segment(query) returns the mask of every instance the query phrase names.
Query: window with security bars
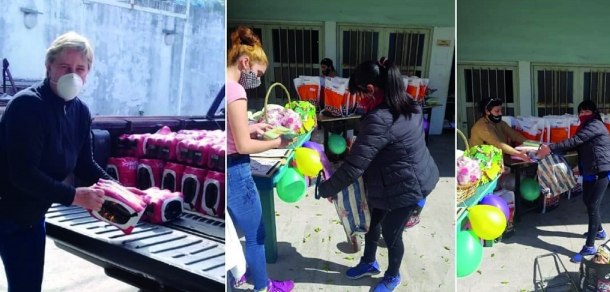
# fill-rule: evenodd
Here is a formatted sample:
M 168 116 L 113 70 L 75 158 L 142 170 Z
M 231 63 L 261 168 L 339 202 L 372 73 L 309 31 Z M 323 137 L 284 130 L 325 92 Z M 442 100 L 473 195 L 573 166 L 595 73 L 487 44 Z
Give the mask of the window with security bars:
M 538 116 L 551 115 L 576 114 L 578 104 L 584 100 L 591 100 L 595 102 L 601 113 L 610 114 L 610 66 L 587 66 L 571 65 L 567 66 L 559 65 L 554 66 L 550 65 L 541 65 L 533 64 L 534 92 L 535 95 L 533 99 L 536 108 L 535 112 Z
M 370 27 L 366 27 L 346 25 L 339 25 L 341 76 L 347 78 L 360 63 L 370 60 L 378 60 L 384 56 L 390 59 L 400 68 L 403 75 L 412 76 L 427 77 L 428 71 L 428 52 L 430 47 L 431 37 L 431 29 L 400 28 L 376 26 Z
M 593 70 L 585 70 L 583 74 L 583 95 L 584 99 L 588 99 L 594 101 L 599 109 L 600 113 L 610 114 L 610 68 L 600 68 Z
M 517 105 L 515 96 L 517 91 L 516 87 L 517 81 L 517 66 L 481 65 L 470 65 L 458 64 L 458 77 L 460 84 L 458 87 L 459 96 L 460 128 L 464 134 L 468 135 L 472 127 L 481 116 L 478 110 L 478 105 L 481 100 L 488 98 L 498 98 L 502 100 L 503 104 L 503 115 L 514 116 Z
M 575 72 L 574 68 L 564 67 L 565 68 L 539 67 L 535 66 L 534 71 L 535 98 L 534 102 L 536 109 L 535 114 L 540 117 L 548 115 L 554 115 L 573 114 L 575 105 Z
M 276 25 L 261 24 L 261 25 L 248 26 L 261 38 L 261 42 L 269 60 L 269 67 L 262 79 L 262 85 L 258 88 L 248 92 L 249 99 L 256 100 L 254 106 L 260 107 L 264 101 L 267 88 L 272 84 L 278 82 L 284 85 L 289 91 L 292 100 L 298 100 L 298 95 L 293 80 L 298 77 L 303 75 L 308 76 L 320 76 L 320 62 L 322 58 L 322 38 L 323 40 L 322 26 Z M 276 86 L 269 99 L 269 103 L 285 103 L 287 100 L 284 90 Z M 237 24 L 229 24 L 229 35 L 240 26 Z

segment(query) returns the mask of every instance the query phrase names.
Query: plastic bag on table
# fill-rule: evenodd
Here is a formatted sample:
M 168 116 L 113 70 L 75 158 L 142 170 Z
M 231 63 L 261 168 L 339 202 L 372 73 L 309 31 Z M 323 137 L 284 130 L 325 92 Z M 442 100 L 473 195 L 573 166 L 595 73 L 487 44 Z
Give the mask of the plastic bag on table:
M 516 131 L 520 133 L 526 137 L 526 139 L 534 141 L 542 141 L 542 135 L 544 127 L 544 122 L 542 118 L 534 117 L 522 117 L 518 116 L 516 119 Z
M 321 85 L 320 77 L 308 76 L 301 76 L 294 79 L 294 83 L 297 90 L 298 95 L 301 101 L 305 101 L 309 102 L 315 106 L 315 107 L 319 107 L 320 95 L 322 86 Z

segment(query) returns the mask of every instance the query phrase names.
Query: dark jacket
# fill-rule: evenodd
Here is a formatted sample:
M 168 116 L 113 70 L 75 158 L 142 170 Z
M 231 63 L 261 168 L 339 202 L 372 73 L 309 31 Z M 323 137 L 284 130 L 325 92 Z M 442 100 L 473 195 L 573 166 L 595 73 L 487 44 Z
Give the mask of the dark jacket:
M 578 153 L 581 175 L 586 176 L 610 171 L 610 136 L 603 122 L 596 119 L 592 119 L 587 122 L 578 130 L 574 136 L 561 142 L 549 145 L 550 149 L 554 152 L 564 151 L 571 149 L 576 149 Z
M 60 203 L 69 207 L 74 200 L 75 188 L 62 182 L 73 171 L 77 177 L 89 184 L 93 184 L 100 178 L 111 179 L 93 159 L 91 139 L 91 117 L 88 107 L 78 98 L 66 102 L 52 92 L 49 82 L 46 80 L 16 94 L 8 104 L 0 122 L 0 219 L 10 220 L 23 226 L 30 226 L 41 220 L 53 203 Z
M 425 138 L 422 113 L 414 114 L 408 119 L 401 115 L 394 123 L 389 107 L 384 103 L 365 115 L 362 120 L 357 138 L 343 164 L 333 175 L 329 180 L 321 184 L 319 188 L 320 195 L 324 197 L 332 197 L 362 176 L 364 181 L 370 207 L 387 210 L 410 206 L 416 204 L 431 193 L 439 180 L 439 171 L 425 143 Z

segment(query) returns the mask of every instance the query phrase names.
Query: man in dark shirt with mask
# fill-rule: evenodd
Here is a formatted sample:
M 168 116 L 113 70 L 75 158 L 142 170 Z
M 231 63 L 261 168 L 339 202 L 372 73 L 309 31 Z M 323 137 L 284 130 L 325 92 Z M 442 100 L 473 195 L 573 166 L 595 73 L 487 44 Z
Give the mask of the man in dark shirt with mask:
M 58 37 L 47 51 L 46 60 L 47 75 L 44 81 L 20 92 L 10 101 L 0 121 L 0 253 L 6 273 L 9 292 L 32 292 L 41 291 L 43 277 L 46 233 L 45 228 L 45 214 L 54 202 L 67 206 L 76 205 L 92 210 L 101 210 L 103 192 L 85 187 L 75 188 L 62 182 L 71 172 L 88 184 L 93 184 L 101 178 L 111 179 L 93 159 L 91 136 L 91 117 L 88 107 L 76 97 L 85 81 L 93 62 L 93 51 L 87 39 L 75 33 L 71 32 Z

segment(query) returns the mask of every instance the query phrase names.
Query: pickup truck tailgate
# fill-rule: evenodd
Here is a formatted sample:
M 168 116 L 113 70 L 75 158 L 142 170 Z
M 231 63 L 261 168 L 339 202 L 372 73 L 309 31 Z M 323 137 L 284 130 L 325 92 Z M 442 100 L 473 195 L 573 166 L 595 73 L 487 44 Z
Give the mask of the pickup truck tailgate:
M 176 222 L 163 225 L 139 223 L 130 235 L 126 235 L 116 227 L 94 219 L 84 208 L 53 205 L 46 215 L 47 235 L 54 240 L 59 247 L 69 251 L 81 253 L 94 260 L 105 268 L 120 268 L 182 291 L 224 291 L 225 275 L 225 252 L 224 241 L 213 236 L 203 236 L 194 232 L 189 232 L 189 227 L 200 230 L 205 228 L 206 219 L 198 220 L 191 215 L 186 214 Z M 212 220 L 206 220 L 211 222 L 210 229 L 224 230 L 224 223 L 220 226 Z

